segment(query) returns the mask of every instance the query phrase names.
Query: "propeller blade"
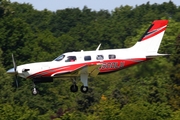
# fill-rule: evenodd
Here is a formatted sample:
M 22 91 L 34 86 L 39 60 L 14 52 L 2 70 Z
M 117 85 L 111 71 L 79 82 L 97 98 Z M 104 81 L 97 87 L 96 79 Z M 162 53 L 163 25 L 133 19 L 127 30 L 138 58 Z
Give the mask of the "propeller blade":
M 17 70 L 16 61 L 15 63 L 14 55 L 12 53 L 12 58 L 14 69 L 14 70 L 16 74 L 15 75 L 15 81 L 17 89 L 18 87 L 18 81 L 17 76 L 18 78 L 17 73 L 18 75 Z
M 15 76 L 16 87 L 18 88 L 18 84 L 17 73 Z
M 14 55 L 12 53 L 12 57 L 14 69 L 15 73 L 16 71 L 16 67 L 17 67 L 14 59 Z

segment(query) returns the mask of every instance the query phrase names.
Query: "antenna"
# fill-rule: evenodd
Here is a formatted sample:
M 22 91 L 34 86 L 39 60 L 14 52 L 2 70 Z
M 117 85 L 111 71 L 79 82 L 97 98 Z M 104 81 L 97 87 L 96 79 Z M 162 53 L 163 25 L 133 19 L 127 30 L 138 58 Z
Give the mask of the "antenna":
M 100 43 L 96 50 L 97 51 L 98 51 L 101 45 L 101 43 Z

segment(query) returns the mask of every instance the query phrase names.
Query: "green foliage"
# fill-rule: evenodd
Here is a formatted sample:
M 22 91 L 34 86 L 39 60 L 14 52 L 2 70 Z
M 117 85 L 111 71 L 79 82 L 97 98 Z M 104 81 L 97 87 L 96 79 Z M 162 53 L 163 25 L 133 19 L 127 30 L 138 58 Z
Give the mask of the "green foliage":
M 107 97 L 103 95 L 100 100 L 98 104 L 96 104 L 89 109 L 93 112 L 93 114 L 88 116 L 88 119 L 90 119 L 97 120 L 95 119 L 104 120 L 111 120 L 111 119 L 115 120 L 119 120 L 120 116 L 120 106 L 116 101 L 112 99 L 108 99 Z
M 1 104 L 0 107 L 0 113 L 1 117 L 0 119 L 3 120 L 9 120 L 7 119 L 16 120 L 24 120 L 26 119 L 33 120 L 37 119 L 38 120 L 37 115 L 38 115 L 38 111 L 37 110 L 33 110 L 28 107 L 28 106 L 24 104 L 23 106 L 19 106 L 12 103 L 4 103 L 6 104 Z
M 86 119 L 89 120 L 105 119 L 120 120 L 162 120 L 166 119 L 171 120 L 179 120 L 180 104 L 180 55 L 180 30 L 179 28 L 180 24 L 180 8 L 171 1 L 160 4 L 152 4 L 148 3 L 134 7 L 126 5 L 118 7 L 110 12 L 106 10 L 94 11 L 86 6 L 81 10 L 78 8 L 69 8 L 53 12 L 46 9 L 41 11 L 35 10 L 31 4 L 21 4 L 16 2 L 12 3 L 7 0 L 1 0 L 0 3 L 0 89 L 0 119 L 22 120 L 26 119 L 39 120 L 65 120 L 69 119 L 82 120 Z M 15 57 L 17 65 L 31 62 L 46 61 L 52 60 L 59 55 L 64 52 L 84 50 L 95 50 L 100 42 L 103 46 L 99 49 L 107 49 L 129 47 L 135 44 L 138 39 L 142 36 L 149 25 L 155 19 L 169 19 L 169 24 L 162 42 L 159 53 L 173 54 L 166 57 L 162 57 L 118 72 L 89 79 L 89 83 L 90 89 L 88 93 L 84 94 L 80 92 L 76 93 L 71 93 L 69 87 L 71 84 L 70 80 L 55 79 L 53 83 L 47 84 L 37 84 L 37 88 L 41 91 L 36 97 L 31 95 L 32 84 L 31 80 L 19 79 L 20 88 L 14 89 L 14 77 L 6 74 L 6 70 L 13 67 L 11 55 L 13 53 Z M 77 82 L 78 86 L 81 86 L 81 82 Z
M 141 120 L 162 120 L 166 119 L 171 118 L 172 111 L 168 105 L 164 103 L 163 104 L 155 103 L 151 104 L 143 101 L 138 101 L 138 103 L 130 104 L 127 105 L 122 108 L 120 112 L 120 118 L 118 119 L 127 120 L 138 120 L 136 119 Z

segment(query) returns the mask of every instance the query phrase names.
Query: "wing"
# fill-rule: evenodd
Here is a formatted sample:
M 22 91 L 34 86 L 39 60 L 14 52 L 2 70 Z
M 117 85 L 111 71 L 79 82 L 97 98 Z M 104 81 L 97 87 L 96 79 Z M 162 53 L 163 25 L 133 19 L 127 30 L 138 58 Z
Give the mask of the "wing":
M 79 67 L 76 68 L 76 69 L 64 71 L 57 72 L 51 75 L 51 77 L 64 77 L 69 76 L 67 77 L 72 76 L 80 76 L 80 74 L 87 74 L 92 77 L 93 77 L 97 76 L 99 72 L 99 68 L 101 65 L 102 64 L 97 64 L 95 65 L 83 65 Z
M 86 66 L 78 71 L 79 76 L 81 74 L 87 74 L 91 77 L 96 77 L 97 76 L 99 72 L 99 68 L 101 65 L 102 64 L 98 64 L 94 65 Z

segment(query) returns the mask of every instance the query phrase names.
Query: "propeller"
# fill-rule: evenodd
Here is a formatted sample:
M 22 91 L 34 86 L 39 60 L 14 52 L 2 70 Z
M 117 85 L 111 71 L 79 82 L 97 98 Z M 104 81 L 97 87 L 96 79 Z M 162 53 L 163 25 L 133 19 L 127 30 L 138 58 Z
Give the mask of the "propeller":
M 12 59 L 14 68 L 15 76 L 15 81 L 17 89 L 18 87 L 18 81 L 17 76 L 18 78 L 17 74 L 18 76 L 17 68 L 14 57 L 13 53 L 12 55 Z

